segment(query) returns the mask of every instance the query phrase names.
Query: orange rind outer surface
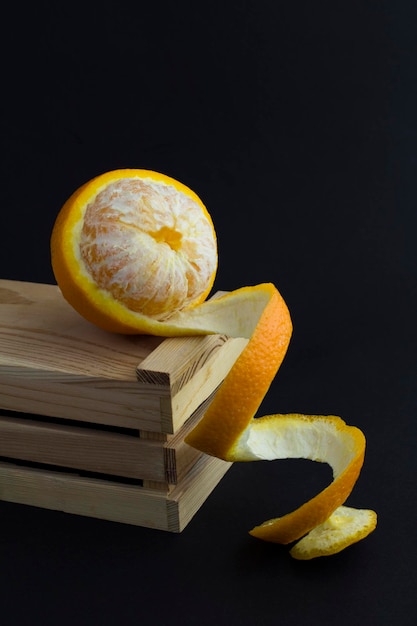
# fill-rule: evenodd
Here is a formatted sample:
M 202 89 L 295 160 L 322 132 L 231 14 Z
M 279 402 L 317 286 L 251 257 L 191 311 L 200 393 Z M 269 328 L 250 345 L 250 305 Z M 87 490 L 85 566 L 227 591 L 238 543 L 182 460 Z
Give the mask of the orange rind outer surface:
M 289 344 L 292 332 L 292 323 L 286 303 L 276 288 L 271 283 L 257 287 L 264 291 L 268 299 L 244 349 L 221 385 L 203 418 L 185 439 L 186 443 L 208 454 L 230 461 L 236 460 L 234 450 L 235 444 L 247 427 L 267 392 L 273 379 L 283 360 Z

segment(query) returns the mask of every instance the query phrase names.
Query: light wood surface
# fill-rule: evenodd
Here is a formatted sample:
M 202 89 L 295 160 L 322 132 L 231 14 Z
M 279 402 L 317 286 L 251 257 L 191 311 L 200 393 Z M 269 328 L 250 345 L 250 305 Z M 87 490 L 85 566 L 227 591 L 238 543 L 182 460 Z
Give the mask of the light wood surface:
M 24 412 L 75 420 L 140 429 L 153 432 L 175 433 L 205 399 L 218 387 L 246 344 L 246 340 L 214 336 L 166 339 L 144 336 L 122 336 L 104 332 L 85 321 L 63 299 L 57 286 L 0 280 L 0 388 L 1 408 Z
M 175 532 L 181 532 L 199 509 L 230 467 L 230 463 L 204 455 L 192 469 L 182 483 L 167 495 L 163 491 L 125 484 L 51 471 L 36 469 L 0 462 L 0 499 L 7 501 L 111 521 Z

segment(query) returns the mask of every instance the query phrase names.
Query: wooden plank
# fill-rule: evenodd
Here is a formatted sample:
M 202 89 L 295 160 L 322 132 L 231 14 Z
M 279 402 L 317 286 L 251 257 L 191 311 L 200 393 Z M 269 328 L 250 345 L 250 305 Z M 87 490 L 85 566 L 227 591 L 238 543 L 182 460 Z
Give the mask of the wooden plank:
M 22 460 L 117 476 L 166 482 L 165 452 L 161 443 L 149 440 L 143 440 L 133 436 L 65 425 L 51 424 L 31 420 L 12 417 L 1 417 L 0 422 L 0 456 L 18 460 Z
M 94 379 L 104 379 L 136 381 L 135 367 L 145 358 L 165 339 L 162 338 L 136 335 L 132 336 L 105 332 L 82 318 L 63 298 L 58 286 L 0 279 L 0 364 L 8 366 L 67 373 Z
M 207 409 L 215 394 L 214 391 L 208 399 L 203 403 L 199 407 L 175 435 L 168 436 L 168 440 L 164 445 L 166 474 L 168 483 L 173 484 L 180 482 L 195 463 L 197 462 L 201 455 L 199 451 L 185 443 L 184 439 L 186 436 L 198 422 Z
M 0 363 L 0 408 L 17 411 L 93 423 L 159 432 L 161 428 L 162 400 L 170 404 L 169 387 L 154 389 L 148 385 L 139 385 L 137 381 L 123 381 L 119 380 L 90 378 L 84 375 L 67 374 L 61 372 L 42 370 L 35 368 L 11 367 Z
M 185 342 L 181 337 L 167 339 L 152 351 L 137 367 L 138 380 L 154 384 L 169 385 L 174 397 L 192 378 L 228 340 L 227 336 L 218 334 L 196 337 L 188 337 Z
M 9 463 L 0 462 L 0 500 L 28 505 L 111 521 L 180 533 L 189 522 L 227 471 L 231 464 L 216 458 L 203 455 L 182 484 L 177 486 L 170 494 L 155 490 L 63 473 L 22 467 Z
M 0 408 L 77 420 L 136 428 L 151 432 L 175 433 L 223 380 L 247 342 L 243 339 L 233 339 L 217 335 L 168 339 L 139 336 L 122 336 L 104 332 L 85 321 L 65 302 L 56 286 L 0 280 Z
M 113 433 L 93 428 L 91 424 L 84 424 L 82 428 L 79 421 L 70 421 L 61 424 L 59 420 L 50 423 L 37 416 L 28 417 L 12 413 L 0 416 L 0 457 L 76 469 L 84 471 L 144 480 L 146 484 L 155 488 L 167 490 L 182 479 L 201 455 L 199 451 L 187 445 L 183 440 L 199 420 L 211 401 L 213 393 L 194 413 L 182 428 L 174 435 L 165 435 L 162 440 L 159 433 L 151 433 L 135 430 Z
M 136 366 L 161 343 L 164 339 L 147 336 L 125 336 L 105 332 L 86 321 L 65 302 L 57 286 L 16 281 L 0 280 L 0 408 L 91 422 L 125 426 L 131 428 L 160 431 L 161 411 L 161 398 L 169 398 L 169 388 L 155 389 L 137 383 Z
M 170 388 L 170 395 L 161 397 L 162 416 L 161 423 L 163 432 L 174 433 L 189 417 L 198 407 L 221 383 L 248 342 L 246 338 L 228 338 L 223 335 L 210 335 L 199 337 L 177 338 L 167 339 L 154 350 L 137 368 L 137 374 L 140 382 L 148 382 L 150 386 L 155 385 L 155 393 L 160 389 Z
M 0 462 L 0 499 L 6 501 L 118 522 L 169 530 L 166 509 L 166 497 L 163 492 L 148 490 L 130 485 L 122 485 L 117 483 L 58 472 L 22 467 L 8 463 Z
M 204 455 L 193 467 L 182 482 L 177 485 L 173 491 L 169 494 L 167 499 L 168 511 L 168 526 L 171 531 L 180 532 L 184 529 L 204 503 L 207 498 L 229 469 L 232 463 Z

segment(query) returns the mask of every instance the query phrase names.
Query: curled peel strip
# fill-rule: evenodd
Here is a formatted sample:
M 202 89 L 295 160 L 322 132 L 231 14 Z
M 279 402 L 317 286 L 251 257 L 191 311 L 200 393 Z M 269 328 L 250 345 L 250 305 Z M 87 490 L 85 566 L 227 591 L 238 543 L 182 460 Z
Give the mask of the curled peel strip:
M 258 459 L 302 458 L 320 462 L 327 462 L 333 470 L 333 482 L 317 495 L 297 509 L 283 517 L 270 520 L 255 528 L 250 532 L 255 537 L 279 543 L 287 544 L 298 539 L 317 526 L 325 522 L 336 509 L 345 502 L 351 492 L 363 465 L 365 450 L 365 437 L 359 429 L 348 425 L 338 417 L 334 416 L 272 415 L 250 422 L 246 448 Z
M 186 439 L 187 443 L 209 454 L 231 461 L 271 460 L 289 458 L 302 458 L 330 464 L 333 471 L 333 482 L 321 492 L 299 508 L 283 517 L 269 520 L 251 530 L 249 534 L 267 541 L 285 544 L 295 541 L 326 522 L 348 498 L 359 475 L 364 459 L 366 442 L 364 434 L 358 428 L 348 425 L 338 416 L 273 415 L 255 418 L 255 414 L 271 383 L 284 357 L 290 340 L 292 327 L 289 313 L 284 301 L 274 286 L 268 284 L 252 288 L 252 297 L 256 297 L 257 291 L 269 294 L 269 299 L 255 325 L 247 345 L 224 381 L 203 418 Z M 356 524 L 345 524 L 336 537 L 327 532 L 312 540 L 314 556 L 335 553 L 370 533 L 376 527 L 376 515 L 370 511 L 371 519 L 358 509 L 350 509 L 350 521 L 355 518 Z M 311 549 L 308 545 L 304 552 L 293 549 L 292 554 L 295 558 L 310 558 Z M 325 534 L 324 548 L 319 548 Z

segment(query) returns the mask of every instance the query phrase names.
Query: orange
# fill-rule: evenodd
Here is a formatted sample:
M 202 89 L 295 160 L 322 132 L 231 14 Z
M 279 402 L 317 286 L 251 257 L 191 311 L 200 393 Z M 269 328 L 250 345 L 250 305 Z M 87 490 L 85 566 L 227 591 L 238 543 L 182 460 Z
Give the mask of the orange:
M 167 176 L 152 171 L 126 169 L 106 173 L 85 184 L 70 197 L 59 213 L 51 236 L 51 254 L 53 271 L 64 296 L 85 318 L 112 332 L 162 334 L 167 331 L 157 323 L 175 312 L 204 301 L 211 289 L 217 269 L 217 248 L 215 231 L 209 214 L 199 197 L 186 186 Z
M 248 461 L 299 457 L 329 463 L 333 469 L 334 480 L 326 489 L 295 511 L 281 518 L 269 520 L 250 531 L 253 536 L 272 542 L 289 543 L 303 537 L 298 548 L 290 552 L 296 559 L 333 553 L 369 534 L 376 524 L 376 515 L 367 513 L 364 521 L 356 516 L 338 514 L 339 534 L 330 532 L 336 514 L 351 492 L 363 464 L 366 439 L 361 431 L 332 416 L 274 415 L 256 419 L 255 414 L 285 356 L 292 333 L 292 322 L 286 303 L 274 285 L 267 283 L 242 288 L 207 301 L 217 271 L 217 247 L 215 230 L 210 215 L 200 198 L 185 185 L 165 175 L 146 170 L 127 169 L 108 172 L 89 181 L 70 197 L 59 213 L 51 236 L 51 253 L 53 270 L 64 297 L 85 318 L 108 331 L 124 333 L 144 333 L 167 336 L 219 333 L 249 339 L 247 344 L 222 384 L 202 419 L 188 436 L 186 442 L 204 452 L 229 461 Z

